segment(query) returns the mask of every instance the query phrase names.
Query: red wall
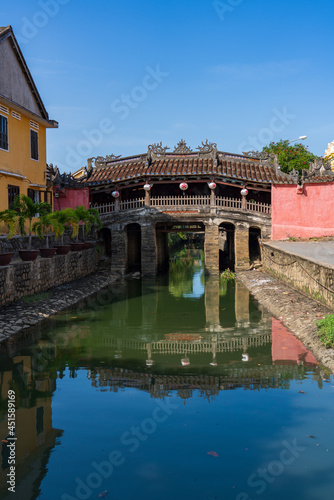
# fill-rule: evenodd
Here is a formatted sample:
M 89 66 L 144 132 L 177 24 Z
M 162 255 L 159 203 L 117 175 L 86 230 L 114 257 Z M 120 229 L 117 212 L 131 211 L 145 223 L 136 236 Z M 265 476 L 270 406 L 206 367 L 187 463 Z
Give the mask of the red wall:
M 324 183 L 320 184 L 305 184 L 303 188 L 303 194 L 297 194 L 297 185 L 272 185 L 272 240 L 285 239 L 292 237 L 311 237 L 334 236 L 334 183 Z
M 78 206 L 84 205 L 87 210 L 89 207 L 89 188 L 71 189 L 64 189 L 63 191 L 59 191 L 57 187 L 54 187 L 54 210 L 56 211 L 61 210 L 67 208 L 74 208 L 74 209 Z M 56 192 L 59 196 L 57 197 L 55 196 Z

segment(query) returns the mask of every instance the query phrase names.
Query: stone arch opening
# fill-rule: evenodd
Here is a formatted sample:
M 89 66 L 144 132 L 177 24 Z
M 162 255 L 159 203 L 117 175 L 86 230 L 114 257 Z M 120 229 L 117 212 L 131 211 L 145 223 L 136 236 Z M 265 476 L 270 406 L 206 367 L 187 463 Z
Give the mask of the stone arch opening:
M 134 272 L 141 271 L 141 226 L 137 223 L 131 223 L 126 226 L 127 238 L 127 272 Z
M 253 262 L 257 260 L 261 260 L 261 252 L 260 245 L 261 233 L 261 229 L 258 227 L 250 227 L 249 230 L 249 256 L 250 262 Z
M 105 257 L 111 258 L 112 247 L 111 246 L 111 230 L 108 228 L 102 228 L 99 232 L 99 238 L 101 241 L 101 246 L 100 244 L 101 251 L 101 255 Z
M 235 227 L 233 223 L 224 222 L 219 225 L 219 269 L 222 270 L 229 269 L 233 272 L 235 269 Z

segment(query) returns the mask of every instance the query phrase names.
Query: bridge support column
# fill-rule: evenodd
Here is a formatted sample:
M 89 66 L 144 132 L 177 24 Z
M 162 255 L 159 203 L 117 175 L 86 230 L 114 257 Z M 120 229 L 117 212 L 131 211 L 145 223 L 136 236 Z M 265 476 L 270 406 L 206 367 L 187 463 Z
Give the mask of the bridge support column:
M 157 271 L 157 250 L 155 228 L 153 225 L 141 225 L 141 270 L 142 276 L 155 276 Z
M 237 223 L 235 227 L 235 269 L 236 271 L 250 268 L 249 267 L 249 225 L 245 223 Z
M 210 275 L 217 276 L 219 275 L 219 226 L 213 223 L 214 222 L 210 222 L 205 225 L 205 240 L 204 244 L 205 262 L 205 272 Z
M 112 240 L 111 261 L 111 271 L 117 271 L 123 274 L 126 272 L 127 264 L 127 237 L 126 230 L 118 224 L 111 227 Z

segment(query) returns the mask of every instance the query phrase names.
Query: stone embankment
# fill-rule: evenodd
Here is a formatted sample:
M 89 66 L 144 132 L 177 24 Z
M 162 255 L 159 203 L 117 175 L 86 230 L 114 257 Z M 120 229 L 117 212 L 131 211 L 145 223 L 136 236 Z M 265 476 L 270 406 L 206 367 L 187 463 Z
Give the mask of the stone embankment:
M 334 313 L 330 309 L 294 289 L 263 271 L 254 270 L 238 272 L 237 277 L 250 291 L 255 297 L 262 304 L 291 331 L 302 341 L 307 348 L 311 350 L 320 363 L 328 367 L 334 372 L 334 349 L 328 349 L 322 344 L 317 335 L 315 322 L 329 314 Z
M 93 274 L 57 287 L 36 296 L 21 300 L 0 309 L 0 343 L 5 341 L 15 334 L 23 332 L 29 328 L 40 323 L 56 313 L 75 305 L 82 300 L 95 294 L 111 284 L 117 282 L 118 275 L 111 275 L 109 271 L 105 271 L 101 270 Z

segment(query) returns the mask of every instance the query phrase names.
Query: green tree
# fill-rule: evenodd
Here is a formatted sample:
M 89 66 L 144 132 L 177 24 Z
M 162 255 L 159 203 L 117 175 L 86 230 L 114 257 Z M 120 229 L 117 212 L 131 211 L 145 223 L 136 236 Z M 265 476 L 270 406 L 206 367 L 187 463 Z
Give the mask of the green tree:
M 101 223 L 98 210 L 93 208 L 87 209 L 83 206 L 77 206 L 75 210 L 78 220 L 82 222 L 83 230 L 83 241 L 85 241 L 85 236 L 87 236 L 91 230 L 93 226 L 97 226 L 100 230 L 103 224 Z
M 303 169 L 309 169 L 310 163 L 319 158 L 319 157 L 313 154 L 308 150 L 308 146 L 305 147 L 303 144 L 299 143 L 293 144 L 289 144 L 288 140 L 281 140 L 280 141 L 271 143 L 267 146 L 263 147 L 262 152 L 269 153 L 278 154 L 278 161 L 282 171 L 288 173 L 294 169 L 300 173 Z
M 17 217 L 20 231 L 22 235 L 26 235 L 26 231 L 25 226 L 28 220 L 28 234 L 29 236 L 27 249 L 31 251 L 32 245 L 32 219 L 38 216 L 42 216 L 52 211 L 52 207 L 49 203 L 43 202 L 35 203 L 31 198 L 26 195 L 20 195 L 15 197 L 12 208 L 17 214 Z
M 60 211 L 58 211 L 54 212 L 54 216 L 58 221 L 61 224 L 66 228 L 72 227 L 72 238 L 75 238 L 77 236 L 79 228 L 79 222 L 78 218 L 74 209 L 70 208 L 67 208 Z M 61 243 L 64 247 L 64 236 L 62 232 L 61 237 Z
M 18 214 L 13 210 L 7 209 L 7 210 L 0 212 L 0 222 L 4 222 L 8 227 L 9 231 L 7 238 L 8 239 L 12 238 L 16 233 L 16 229 L 17 219 Z M 0 252 L 1 250 L 1 244 L 0 246 Z
M 48 232 L 49 228 L 52 228 L 54 232 L 56 241 L 60 236 L 62 236 L 65 230 L 65 226 L 59 221 L 55 215 L 55 212 L 51 213 L 45 213 L 41 214 L 37 221 L 33 223 L 32 227 L 32 231 L 38 235 L 42 239 L 46 238 L 45 248 L 49 248 L 49 234 Z

